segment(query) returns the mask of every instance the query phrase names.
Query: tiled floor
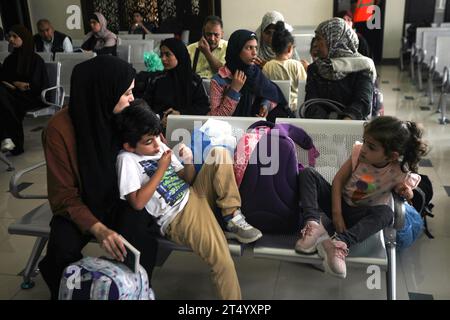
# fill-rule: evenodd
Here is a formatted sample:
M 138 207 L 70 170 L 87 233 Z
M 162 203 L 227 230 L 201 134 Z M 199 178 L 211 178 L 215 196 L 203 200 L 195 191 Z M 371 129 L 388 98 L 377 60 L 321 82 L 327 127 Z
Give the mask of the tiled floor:
M 412 86 L 406 73 L 400 73 L 396 67 L 384 66 L 379 69 L 381 77 L 381 86 L 384 94 L 386 114 L 423 123 L 426 130 L 426 136 L 432 149 L 421 169 L 421 173 L 429 175 L 434 187 L 435 218 L 429 220 L 429 227 L 436 239 L 431 240 L 423 236 L 411 247 L 398 256 L 398 267 L 397 282 L 399 299 L 450 299 L 450 217 L 448 213 L 450 187 L 450 126 L 442 126 L 437 123 L 438 115 L 434 113 L 435 106 L 431 106 L 431 110 L 426 110 L 428 105 L 427 99 Z M 245 256 L 235 260 L 244 298 L 269 300 L 276 299 L 385 299 L 386 293 L 384 274 L 381 283 L 381 289 L 368 290 L 366 282 L 369 276 L 365 269 L 350 268 L 347 279 L 339 280 L 328 276 L 310 266 L 272 260 L 256 259 Z M 0 299 L 49 299 L 49 292 L 39 275 L 36 279 L 36 286 L 30 290 L 20 290 L 21 277 L 17 275 L 24 267 L 34 242 L 34 238 L 21 236 L 12 236 L 7 233 L 7 225 L 45 201 L 15 199 L 7 192 L 11 173 L 5 172 L 5 166 L 0 161 Z M 162 267 L 155 270 L 153 277 L 153 285 L 158 299 L 211 299 L 214 295 L 210 280 L 210 272 L 204 263 L 196 256 L 190 253 L 174 252 Z M 44 125 L 47 119 L 27 120 L 25 124 L 26 130 L 26 154 L 12 159 L 17 170 L 24 168 L 43 160 L 43 155 L 40 140 L 41 131 L 31 131 L 35 128 Z M 46 191 L 45 170 L 43 169 L 26 178 L 24 182 L 33 183 L 25 192 L 41 193 Z M 91 244 L 85 250 L 85 254 L 96 254 L 100 251 L 95 244 Z

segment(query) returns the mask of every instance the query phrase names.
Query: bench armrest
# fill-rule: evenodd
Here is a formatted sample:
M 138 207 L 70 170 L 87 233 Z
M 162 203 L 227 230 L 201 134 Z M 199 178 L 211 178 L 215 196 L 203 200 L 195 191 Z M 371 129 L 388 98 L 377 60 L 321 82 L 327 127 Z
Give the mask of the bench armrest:
M 41 95 L 41 101 L 48 105 L 58 107 L 60 110 L 62 107 L 64 102 L 65 92 L 63 86 L 56 86 L 52 87 L 42 90 Z M 46 98 L 47 91 L 48 92 L 53 91 L 57 91 L 55 90 L 59 90 L 56 92 L 58 100 L 57 103 L 49 102 Z
M 19 190 L 18 188 L 20 180 L 22 176 L 28 173 L 41 167 L 46 165 L 46 161 L 42 161 L 42 162 L 30 167 L 17 172 L 13 174 L 10 180 L 10 191 L 12 195 L 16 198 L 21 199 L 46 199 L 49 197 L 46 195 L 22 195 Z
M 403 228 L 405 221 L 405 204 L 404 206 L 405 201 L 404 199 L 400 197 L 397 193 L 393 192 L 392 195 L 393 206 L 392 206 L 394 213 L 394 217 L 393 228 L 397 230 L 399 230 Z

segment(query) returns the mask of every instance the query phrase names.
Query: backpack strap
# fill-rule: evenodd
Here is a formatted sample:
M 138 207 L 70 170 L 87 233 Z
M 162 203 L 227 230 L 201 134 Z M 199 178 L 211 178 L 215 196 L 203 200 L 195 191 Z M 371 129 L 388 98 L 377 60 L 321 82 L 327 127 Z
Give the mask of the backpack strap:
M 421 198 L 422 199 L 421 204 L 420 210 L 417 210 L 423 219 L 424 223 L 424 232 L 427 236 L 430 239 L 434 239 L 434 237 L 428 229 L 427 216 L 434 217 L 434 216 L 431 212 L 434 206 L 432 203 L 426 204 L 426 197 L 425 192 L 419 187 L 417 187 L 414 189 Z
M 196 71 L 198 63 L 200 51 L 198 47 L 197 47 L 195 51 L 193 62 L 193 66 L 192 69 L 195 74 L 196 72 Z

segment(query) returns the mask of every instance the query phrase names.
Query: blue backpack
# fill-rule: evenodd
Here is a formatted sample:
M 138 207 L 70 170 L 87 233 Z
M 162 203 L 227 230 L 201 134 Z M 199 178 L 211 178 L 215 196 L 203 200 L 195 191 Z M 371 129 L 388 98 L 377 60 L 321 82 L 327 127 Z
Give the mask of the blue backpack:
M 105 258 L 86 257 L 67 267 L 64 271 L 61 279 L 59 293 L 59 300 L 155 300 L 153 291 L 149 286 L 149 282 L 147 274 L 144 268 L 139 265 L 139 271 L 135 273 L 122 263 Z

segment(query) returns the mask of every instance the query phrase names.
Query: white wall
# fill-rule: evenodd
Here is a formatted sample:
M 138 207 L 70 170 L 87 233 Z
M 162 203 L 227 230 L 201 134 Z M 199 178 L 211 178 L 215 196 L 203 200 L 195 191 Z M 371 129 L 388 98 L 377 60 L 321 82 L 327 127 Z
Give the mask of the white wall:
M 224 0 L 222 3 L 222 16 L 224 23 L 225 38 L 228 39 L 232 32 L 238 29 L 246 29 L 256 31 L 261 22 L 262 18 L 266 12 L 274 10 L 281 12 L 285 18 L 286 22 L 292 25 L 317 25 L 321 22 L 332 17 L 333 11 L 333 0 Z
M 28 0 L 31 21 L 33 29 L 33 34 L 37 33 L 36 22 L 40 19 L 45 18 L 52 22 L 55 29 L 68 35 L 74 39 L 84 39 L 85 37 L 82 16 L 81 19 L 81 30 L 70 30 L 67 28 L 66 21 L 70 15 L 66 13 L 67 8 L 71 5 L 78 5 L 81 9 L 81 4 L 80 0 Z
M 333 11 L 333 0 L 224 0 L 222 3 L 222 16 L 224 23 L 225 38 L 228 39 L 231 33 L 235 30 L 242 28 L 255 31 L 261 22 L 262 18 L 267 11 L 277 10 L 283 14 L 287 22 L 292 25 L 317 25 L 321 22 L 332 17 Z M 84 39 L 84 30 L 82 22 L 81 24 L 81 30 L 67 30 L 66 21 L 69 16 L 66 12 L 68 5 L 77 5 L 81 7 L 80 0 L 28 0 L 33 28 L 33 33 L 37 33 L 35 23 L 42 18 L 46 18 L 51 21 L 56 29 L 69 35 L 74 39 Z M 399 51 L 401 43 L 402 27 L 404 16 L 405 0 L 386 0 L 385 24 L 383 54 L 383 59 L 395 58 L 399 58 Z
M 399 52 L 401 45 L 401 41 L 403 30 L 403 25 L 405 10 L 405 0 L 386 0 L 385 21 L 384 36 L 383 55 L 383 59 L 399 58 Z

